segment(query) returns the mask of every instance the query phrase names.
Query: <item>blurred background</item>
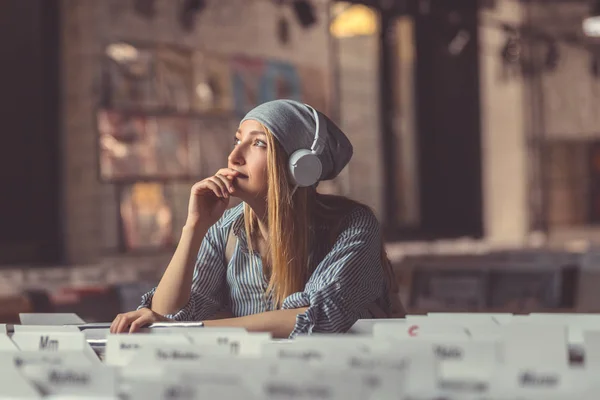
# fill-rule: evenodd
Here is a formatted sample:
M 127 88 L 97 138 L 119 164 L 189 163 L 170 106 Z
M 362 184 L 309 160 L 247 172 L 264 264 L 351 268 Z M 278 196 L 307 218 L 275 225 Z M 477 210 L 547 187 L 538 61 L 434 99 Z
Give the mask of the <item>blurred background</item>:
M 18 321 L 18 312 L 72 311 L 91 321 L 110 321 L 116 313 L 136 308 L 141 294 L 156 284 L 170 259 L 185 220 L 190 186 L 224 166 L 240 117 L 257 104 L 282 97 L 304 101 L 327 113 L 344 129 L 356 148 L 352 162 L 336 180 L 320 184 L 319 191 L 347 195 L 372 207 L 382 223 L 405 305 L 410 313 L 434 311 L 579 312 L 600 311 L 600 139 L 600 2 L 581 0 L 369 0 L 345 2 L 322 0 L 0 0 L 0 126 L 0 322 Z

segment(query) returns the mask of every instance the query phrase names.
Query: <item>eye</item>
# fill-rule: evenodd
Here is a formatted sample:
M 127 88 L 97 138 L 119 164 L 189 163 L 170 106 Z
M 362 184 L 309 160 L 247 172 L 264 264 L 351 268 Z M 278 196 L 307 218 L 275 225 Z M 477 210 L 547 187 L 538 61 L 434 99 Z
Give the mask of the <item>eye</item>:
M 241 140 L 236 137 L 234 137 L 233 140 L 233 145 L 235 146 L 239 144 L 240 144 Z
M 256 139 L 258 140 L 255 140 L 254 145 L 258 146 L 259 147 L 267 147 L 266 141 L 265 143 L 263 140 Z

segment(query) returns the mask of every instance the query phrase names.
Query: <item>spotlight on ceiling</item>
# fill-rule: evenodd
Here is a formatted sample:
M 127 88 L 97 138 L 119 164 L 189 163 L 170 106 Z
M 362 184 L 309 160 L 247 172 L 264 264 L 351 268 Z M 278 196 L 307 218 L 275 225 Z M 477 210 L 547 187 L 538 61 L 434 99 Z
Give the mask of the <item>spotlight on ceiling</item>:
M 586 35 L 590 37 L 600 37 L 600 0 L 595 0 L 592 4 L 590 14 L 588 17 L 583 20 L 583 30 Z

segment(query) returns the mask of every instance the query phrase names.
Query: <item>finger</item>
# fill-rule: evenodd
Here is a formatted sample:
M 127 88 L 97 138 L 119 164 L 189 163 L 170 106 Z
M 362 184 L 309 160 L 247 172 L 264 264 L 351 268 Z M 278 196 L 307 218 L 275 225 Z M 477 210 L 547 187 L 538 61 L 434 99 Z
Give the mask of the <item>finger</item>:
M 222 195 L 222 197 L 227 197 L 229 196 L 229 192 L 227 187 L 225 183 L 222 180 L 215 176 L 211 177 L 210 176 L 209 180 L 214 183 L 218 186 L 220 191 Z
M 130 325 L 129 331 L 130 335 L 132 333 L 139 332 L 141 328 L 150 323 L 151 323 L 152 316 L 150 315 L 144 315 L 134 320 Z
M 213 191 L 215 195 L 219 198 L 224 197 L 223 190 L 217 183 L 213 181 L 212 177 L 207 179 L 206 183 L 207 187 L 208 188 Z
M 229 176 L 233 177 L 241 175 L 240 174 L 239 172 L 231 168 L 224 168 L 217 171 L 218 172 L 215 174 L 219 174 L 225 176 Z
M 215 177 L 220 180 L 225 187 L 228 192 L 231 193 L 234 191 L 233 183 L 229 180 L 225 176 L 217 174 Z
M 120 319 L 122 315 L 123 314 L 118 314 L 112 322 L 109 330 L 111 334 L 115 333 L 116 329 L 116 325 L 117 326 Z
M 136 319 L 137 317 L 138 316 L 133 313 L 128 313 L 123 316 L 119 322 L 115 333 L 122 333 L 126 331 L 127 331 L 129 324 L 132 320 Z

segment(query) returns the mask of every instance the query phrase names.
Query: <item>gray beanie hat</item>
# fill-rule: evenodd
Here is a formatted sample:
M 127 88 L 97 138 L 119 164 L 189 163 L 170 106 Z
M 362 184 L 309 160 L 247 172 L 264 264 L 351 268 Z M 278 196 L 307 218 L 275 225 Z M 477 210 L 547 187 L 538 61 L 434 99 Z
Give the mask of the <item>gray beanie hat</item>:
M 254 120 L 266 126 L 289 156 L 299 149 L 311 149 L 315 137 L 316 123 L 311 109 L 305 104 L 291 100 L 274 100 L 260 105 L 251 110 L 242 120 L 240 124 L 247 120 Z M 344 133 L 327 117 L 319 112 L 326 122 L 326 127 L 321 127 L 320 131 L 325 143 L 322 153 L 318 156 L 322 164 L 323 170 L 319 180 L 327 180 L 335 178 L 349 162 L 353 154 L 353 147 Z

